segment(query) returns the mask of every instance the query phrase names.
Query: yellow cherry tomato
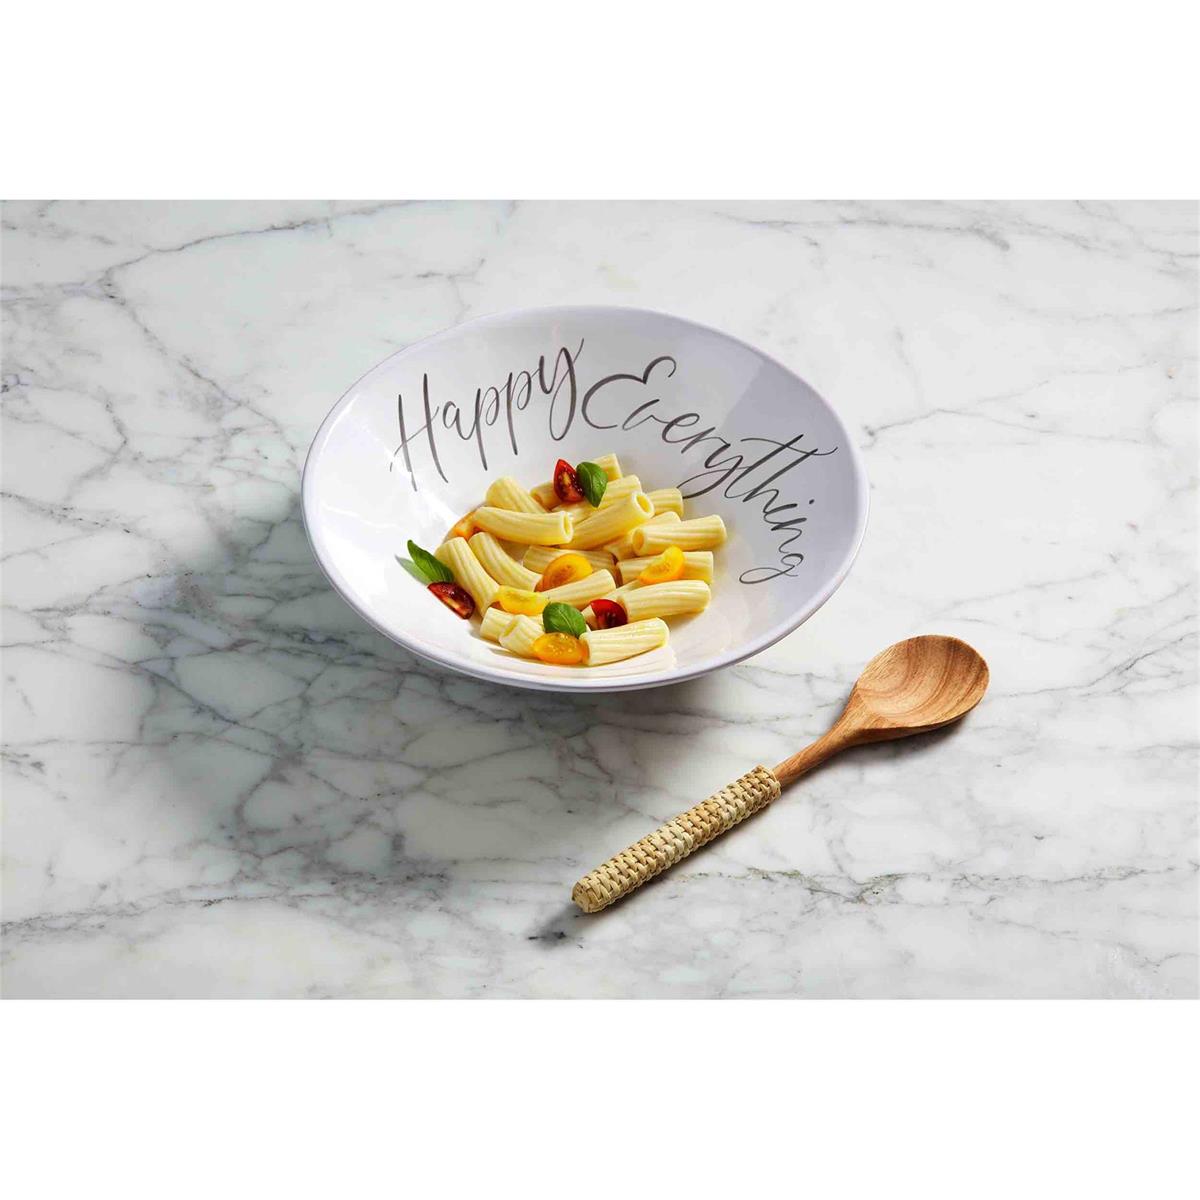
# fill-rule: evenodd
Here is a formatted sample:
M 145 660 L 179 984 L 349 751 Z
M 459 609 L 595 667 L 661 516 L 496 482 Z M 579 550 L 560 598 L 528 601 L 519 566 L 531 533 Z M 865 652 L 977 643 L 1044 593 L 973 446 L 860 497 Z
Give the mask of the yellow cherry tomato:
M 532 643 L 532 652 L 541 661 L 555 665 L 571 665 L 581 663 L 584 658 L 584 645 L 579 639 L 570 634 L 559 632 L 545 633 Z
M 543 592 L 587 577 L 594 572 L 592 565 L 584 556 L 574 553 L 564 553 L 552 561 L 546 568 L 536 587 L 536 591 Z
M 684 553 L 679 546 L 671 545 L 664 550 L 661 555 L 640 574 L 639 581 L 645 584 L 659 584 L 673 581 L 681 578 L 685 569 Z
M 479 531 L 473 520 L 473 512 L 462 516 L 451 528 L 446 537 L 446 541 L 459 536 L 468 540 Z
M 505 613 L 534 616 L 541 614 L 549 601 L 532 591 L 501 585 L 496 596 L 496 601 Z

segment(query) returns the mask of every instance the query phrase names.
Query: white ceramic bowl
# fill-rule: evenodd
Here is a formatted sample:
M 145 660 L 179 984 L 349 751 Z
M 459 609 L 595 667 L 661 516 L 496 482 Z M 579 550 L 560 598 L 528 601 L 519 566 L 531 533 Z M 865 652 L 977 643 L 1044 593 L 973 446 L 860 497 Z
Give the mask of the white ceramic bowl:
M 422 657 L 475 677 L 526 688 L 596 692 L 643 688 L 689 679 L 748 657 L 787 635 L 819 608 L 845 579 L 860 545 L 867 519 L 868 485 L 859 454 L 837 413 L 800 378 L 755 348 L 710 328 L 656 312 L 608 307 L 563 307 L 519 311 L 474 320 L 412 345 L 367 372 L 335 405 L 313 440 L 303 475 L 303 515 L 315 556 L 337 591 L 372 626 Z M 480 504 L 489 481 L 509 473 L 529 487 L 549 479 L 559 457 L 573 463 L 611 452 L 650 489 L 679 486 L 687 497 L 686 516 L 720 513 L 730 538 L 717 552 L 712 602 L 704 614 L 673 621 L 669 647 L 601 668 L 556 667 L 510 655 L 436 601 L 402 566 L 407 538 L 433 551 L 456 519 Z

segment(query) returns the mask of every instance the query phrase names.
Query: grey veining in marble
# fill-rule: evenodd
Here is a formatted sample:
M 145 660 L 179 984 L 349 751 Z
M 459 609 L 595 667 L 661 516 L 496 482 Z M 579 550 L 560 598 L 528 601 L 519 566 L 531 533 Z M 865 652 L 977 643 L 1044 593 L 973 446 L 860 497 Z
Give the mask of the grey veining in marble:
M 62 203 L 3 206 L 4 992 L 6 996 L 429 996 L 1164 997 L 1197 995 L 1196 512 L 1197 210 L 1180 203 Z M 364 626 L 322 581 L 296 517 L 300 464 L 318 422 L 347 385 L 390 351 L 469 316 L 512 307 L 577 301 L 633 304 L 687 315 L 758 344 L 813 382 L 857 430 L 873 483 L 873 518 L 858 565 L 837 596 L 796 634 L 744 665 L 690 684 L 628 696 L 569 699 L 475 683 L 421 663 Z M 567 905 L 579 873 L 757 762 L 775 763 L 825 727 L 864 661 L 889 642 L 922 630 L 962 635 L 989 658 L 993 690 L 962 728 L 921 741 L 852 752 L 794 787 L 784 801 L 615 910 L 587 919 Z

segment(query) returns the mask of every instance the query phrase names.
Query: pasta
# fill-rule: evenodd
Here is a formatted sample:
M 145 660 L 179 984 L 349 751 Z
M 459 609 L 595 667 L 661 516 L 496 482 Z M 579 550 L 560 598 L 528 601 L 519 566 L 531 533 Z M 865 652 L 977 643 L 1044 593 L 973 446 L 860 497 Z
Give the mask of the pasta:
M 634 474 L 617 478 L 609 483 L 598 507 L 594 507 L 586 500 L 568 504 L 552 504 L 553 511 L 565 513 L 575 521 L 579 522 L 609 507 L 630 495 L 642 490 L 640 478 Z M 670 498 L 663 493 L 667 504 L 670 505 Z M 666 489 L 678 495 L 678 491 L 674 489 Z M 556 493 L 552 500 L 557 501 Z M 511 504 L 503 507 L 513 507 Z
M 479 637 L 498 644 L 499 651 L 563 668 L 597 668 L 640 656 L 669 644 L 669 618 L 702 612 L 710 603 L 716 567 L 714 551 L 728 535 L 720 515 L 687 518 L 680 488 L 646 490 L 638 474 L 624 474 L 616 455 L 607 454 L 576 467 L 561 459 L 555 464 L 554 481 L 527 490 L 514 476 L 499 477 L 488 484 L 482 505 L 455 523 L 433 554 L 409 540 L 410 567 L 427 581 L 429 591 L 462 619 L 479 618 Z
M 522 560 L 526 568 L 539 574 L 564 552 L 559 548 L 536 546 L 529 548 Z M 575 551 L 588 561 L 595 570 L 611 570 L 614 565 L 613 556 L 604 550 L 595 551 Z
M 495 507 L 514 511 L 538 514 L 543 512 L 543 506 L 511 476 L 505 476 L 494 481 L 489 487 L 485 495 L 486 504 Z
M 592 549 L 618 539 L 653 516 L 653 507 L 644 493 L 635 491 L 607 509 L 600 510 L 574 527 L 573 535 L 565 544 L 567 549 Z
M 684 555 L 684 570 L 681 578 L 699 580 L 711 584 L 713 579 L 713 555 L 711 551 L 686 551 Z M 622 583 L 627 584 L 638 579 L 642 572 L 654 562 L 656 555 L 625 559 L 615 565 Z
M 610 481 L 620 478 L 623 474 L 617 455 L 613 453 L 609 453 L 590 460 L 603 470 Z
M 586 648 L 586 662 L 593 667 L 626 659 L 666 645 L 669 639 L 669 629 L 664 620 L 653 618 L 629 623 L 623 626 L 601 630 L 589 630 L 580 636 Z
M 581 608 L 589 604 L 593 600 L 605 596 L 616 588 L 616 583 L 611 573 L 607 570 L 600 570 L 583 578 L 543 592 L 541 596 L 549 602 L 566 603 Z
M 511 558 L 496 538 L 486 531 L 481 531 L 469 539 L 470 548 L 485 571 L 499 584 L 529 590 L 535 588 L 541 576 Z
M 575 528 L 569 516 L 559 513 L 544 513 L 537 514 L 518 512 L 485 505 L 474 512 L 473 520 L 479 528 L 507 540 L 536 545 L 561 545 L 571 540 Z
M 725 526 L 720 516 L 711 516 L 685 521 L 666 529 L 659 525 L 649 529 L 634 529 L 631 540 L 634 551 L 637 555 L 657 554 L 674 544 L 684 551 L 709 549 L 721 545 L 727 538 Z
M 456 581 L 469 592 L 479 612 L 485 611 L 495 599 L 499 586 L 484 569 L 471 551 L 465 538 L 455 537 L 443 543 L 435 553 L 435 557 L 451 570 Z
M 502 647 L 524 657 L 531 657 L 532 645 L 544 632 L 542 621 L 537 618 L 522 615 L 511 618 L 512 622 L 504 633 L 500 635 L 499 641 Z
M 638 475 L 627 475 L 619 478 L 611 482 L 606 489 L 598 509 L 592 511 L 602 511 L 621 500 L 630 495 L 643 490 Z
M 530 489 L 530 494 L 547 510 L 554 508 L 559 501 L 552 480 L 536 485 Z
M 563 513 L 571 517 L 573 522 L 578 522 L 593 514 L 596 510 L 585 500 L 576 503 L 560 505 L 552 511 L 559 513 Z
M 603 548 L 619 560 L 630 558 L 635 556 L 632 540 L 632 530 L 615 542 L 608 544 Z M 644 528 L 654 524 L 674 524 L 681 520 L 680 515 L 668 511 L 660 516 L 657 514 L 639 528 Z
M 683 509 L 683 499 L 681 491 L 677 488 L 667 488 L 646 492 L 654 506 L 656 516 L 668 512 L 672 512 L 682 517 Z
M 504 612 L 501 608 L 493 607 L 486 610 L 482 620 L 479 633 L 485 638 L 494 641 L 499 641 L 501 636 L 515 620 L 515 615 Z
M 673 582 L 641 586 L 622 595 L 618 601 L 623 607 L 630 622 L 657 617 L 675 616 L 702 611 L 709 603 L 711 592 L 708 584 L 698 580 L 678 580 Z

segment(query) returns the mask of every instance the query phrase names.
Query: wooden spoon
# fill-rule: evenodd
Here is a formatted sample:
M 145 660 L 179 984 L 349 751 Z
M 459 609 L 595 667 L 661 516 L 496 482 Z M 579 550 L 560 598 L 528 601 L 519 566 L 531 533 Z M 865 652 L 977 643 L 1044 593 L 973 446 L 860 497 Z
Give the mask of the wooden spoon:
M 989 674 L 985 661 L 973 648 L 956 638 L 928 634 L 899 642 L 879 654 L 865 666 L 840 717 L 826 734 L 770 771 L 760 766 L 612 858 L 576 882 L 571 898 L 584 912 L 595 912 L 607 907 L 780 796 L 781 788 L 845 748 L 932 731 L 958 720 L 978 704 L 988 686 Z

